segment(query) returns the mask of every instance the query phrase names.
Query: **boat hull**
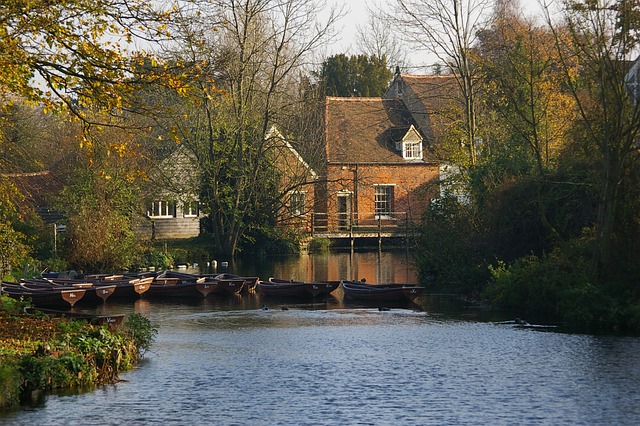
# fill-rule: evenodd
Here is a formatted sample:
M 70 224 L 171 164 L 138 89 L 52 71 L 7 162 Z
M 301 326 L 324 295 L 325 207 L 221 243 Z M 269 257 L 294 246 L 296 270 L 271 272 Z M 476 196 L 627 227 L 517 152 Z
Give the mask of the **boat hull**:
M 15 299 L 30 299 L 32 304 L 37 307 L 50 308 L 67 309 L 71 308 L 83 298 L 86 292 L 86 289 L 60 288 L 29 288 L 17 283 L 2 283 L 2 293 L 7 295 Z
M 280 296 L 285 297 L 320 297 L 328 295 L 339 287 L 340 281 L 332 281 L 308 282 L 287 280 L 283 279 L 272 278 L 268 281 L 259 281 L 257 287 L 260 293 L 264 295 Z
M 379 302 L 390 301 L 396 302 L 405 301 L 414 301 L 422 295 L 424 288 L 416 285 L 410 284 L 388 283 L 390 284 L 369 284 L 353 281 L 343 281 L 342 286 L 345 294 L 345 298 L 353 300 L 370 301 L 381 301 Z

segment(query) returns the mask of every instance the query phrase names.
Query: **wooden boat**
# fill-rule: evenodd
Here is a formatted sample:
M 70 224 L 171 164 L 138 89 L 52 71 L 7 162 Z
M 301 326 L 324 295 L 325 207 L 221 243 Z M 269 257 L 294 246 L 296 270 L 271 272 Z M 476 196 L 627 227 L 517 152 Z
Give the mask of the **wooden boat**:
M 287 284 L 290 283 L 297 283 L 302 284 L 307 294 L 311 295 L 313 297 L 317 297 L 329 294 L 339 287 L 341 282 L 339 281 L 317 281 L 311 282 L 297 281 L 275 278 L 270 278 L 269 281 L 273 283 Z
M 318 297 L 328 295 L 335 290 L 340 286 L 340 281 L 324 281 L 322 282 L 305 282 L 305 290 L 313 297 Z
M 16 299 L 29 299 L 34 306 L 46 308 L 56 308 L 67 309 L 72 307 L 85 296 L 86 290 L 66 287 L 50 287 L 30 286 L 24 283 L 14 283 L 2 282 L 1 289 L 2 293 Z
M 115 293 L 117 287 L 116 284 L 111 283 L 103 285 L 97 285 L 97 283 L 83 280 L 50 278 L 34 278 L 30 279 L 22 279 L 21 282 L 33 287 L 33 286 L 43 288 L 57 288 L 66 287 L 80 289 L 84 289 L 85 291 L 84 297 L 78 302 L 84 305 L 95 305 L 104 303 L 111 296 Z
M 295 281 L 290 281 L 282 282 L 283 280 L 274 281 L 271 279 L 267 281 L 258 280 L 257 289 L 262 295 L 269 296 L 292 297 L 303 297 L 308 295 L 304 287 L 304 283 Z
M 66 311 L 34 307 L 25 307 L 25 313 L 34 315 L 43 314 L 49 317 L 53 317 L 60 318 L 60 317 L 86 321 L 96 325 L 105 325 L 109 327 L 115 327 L 122 323 L 125 316 L 124 314 L 108 315 L 101 315 L 86 313 Z
M 218 279 L 241 279 L 244 281 L 244 285 L 241 291 L 254 291 L 256 287 L 260 277 L 255 277 L 243 276 L 227 273 L 222 273 L 211 276 Z
M 119 283 L 117 286 L 117 290 L 115 294 L 118 297 L 137 298 L 139 297 L 148 291 L 155 277 L 151 276 L 151 277 L 136 278 L 128 280 L 126 283 Z
M 375 301 L 415 301 L 423 292 L 425 287 L 421 287 L 414 284 L 390 283 L 382 284 L 368 284 L 358 281 L 342 281 L 342 285 L 346 298 L 354 300 Z
M 267 295 L 289 297 L 318 297 L 329 294 L 340 285 L 340 281 L 310 282 L 298 281 L 275 278 L 270 278 L 269 281 L 258 281 L 258 289 L 261 294 Z
M 121 275 L 89 275 L 85 280 L 50 278 L 45 279 L 55 284 L 86 288 L 88 291 L 85 297 L 88 303 L 100 303 L 100 298 L 104 303 L 108 298 L 121 299 L 128 299 L 133 300 L 139 298 L 141 294 L 147 291 L 154 277 L 139 278 L 141 277 L 128 277 Z
M 211 293 L 218 291 L 218 284 L 215 282 L 206 282 L 206 279 L 192 274 L 181 273 L 172 271 L 165 271 L 155 277 L 149 289 L 145 294 L 145 297 L 170 299 L 175 298 L 204 298 Z
M 235 295 L 240 293 L 243 289 L 245 284 L 245 280 L 241 277 L 237 278 L 220 278 L 216 276 L 210 279 L 207 279 L 206 282 L 217 282 L 219 287 L 219 292 L 230 295 Z
M 205 297 L 211 294 L 223 294 L 232 295 L 239 294 L 243 289 L 246 281 L 245 277 L 236 276 L 231 274 L 227 275 L 223 274 L 201 276 L 187 273 L 172 271 L 166 271 L 156 277 L 154 283 L 169 284 L 182 284 L 193 283 L 198 291 Z

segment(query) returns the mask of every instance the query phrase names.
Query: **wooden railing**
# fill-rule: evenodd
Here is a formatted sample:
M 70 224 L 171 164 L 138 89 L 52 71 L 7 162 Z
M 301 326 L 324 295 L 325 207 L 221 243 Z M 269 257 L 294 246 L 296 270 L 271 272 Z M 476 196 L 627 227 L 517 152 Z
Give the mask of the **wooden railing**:
M 383 238 L 386 237 L 401 237 L 407 235 L 411 226 L 409 213 L 405 212 L 393 212 L 383 215 L 379 215 L 373 212 L 356 212 L 352 213 L 312 213 L 311 222 L 311 236 L 316 237 L 338 238 L 373 237 Z

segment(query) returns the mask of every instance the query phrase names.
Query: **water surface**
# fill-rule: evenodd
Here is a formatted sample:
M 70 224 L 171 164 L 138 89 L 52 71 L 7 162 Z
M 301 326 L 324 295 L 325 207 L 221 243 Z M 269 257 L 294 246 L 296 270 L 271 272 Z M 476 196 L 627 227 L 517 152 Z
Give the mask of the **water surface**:
M 425 296 L 421 306 L 405 305 L 386 311 L 345 302 L 338 291 L 326 301 L 292 301 L 249 295 L 238 297 L 215 297 L 204 301 L 181 303 L 140 300 L 134 303 L 109 303 L 101 309 L 105 312 L 138 312 L 148 317 L 159 329 L 157 341 L 135 369 L 122 375 L 123 382 L 80 394 L 48 396 L 16 412 L 0 414 L 0 425 L 202 425 L 438 425 L 447 424 L 548 425 L 638 424 L 640 417 L 640 338 L 561 333 L 557 330 L 523 329 L 497 322 L 506 318 L 497 313 L 482 311 L 448 298 Z

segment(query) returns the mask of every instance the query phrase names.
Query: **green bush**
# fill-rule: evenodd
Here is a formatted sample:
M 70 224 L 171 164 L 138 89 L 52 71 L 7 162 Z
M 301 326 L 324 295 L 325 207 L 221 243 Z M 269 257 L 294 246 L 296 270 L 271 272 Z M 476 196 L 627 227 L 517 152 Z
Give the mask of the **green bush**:
M 310 253 L 324 253 L 328 252 L 331 245 L 330 239 L 326 238 L 313 238 L 309 244 L 309 248 L 308 249 Z
M 42 261 L 40 266 L 42 270 L 49 271 L 64 271 L 69 269 L 68 264 L 65 259 L 59 258 L 50 258 Z
M 129 315 L 124 323 L 124 326 L 128 335 L 132 337 L 141 355 L 149 349 L 154 341 L 157 334 L 157 330 L 151 323 L 149 319 L 137 313 L 134 313 Z
M 0 408 L 7 407 L 13 407 L 19 405 L 20 389 L 21 381 L 20 374 L 16 365 L 0 355 Z
M 492 278 L 484 293 L 485 297 L 497 307 L 513 312 L 517 315 L 531 315 L 538 318 L 560 321 L 573 328 L 586 329 L 624 329 L 630 331 L 640 331 L 640 303 L 632 288 L 624 283 L 611 283 L 595 284 L 587 278 L 589 267 L 587 257 L 574 248 L 572 259 L 566 259 L 557 248 L 549 255 L 540 257 L 531 255 L 518 259 L 509 265 L 502 262 L 490 268 Z
M 149 267 L 153 266 L 162 269 L 167 269 L 174 265 L 174 257 L 170 254 L 158 249 L 152 249 L 145 252 L 142 258 L 140 266 L 145 267 Z

